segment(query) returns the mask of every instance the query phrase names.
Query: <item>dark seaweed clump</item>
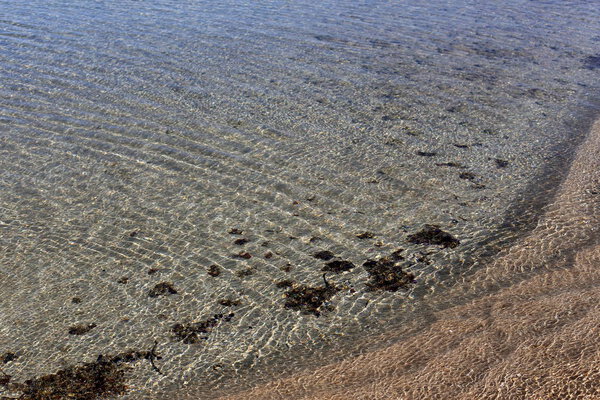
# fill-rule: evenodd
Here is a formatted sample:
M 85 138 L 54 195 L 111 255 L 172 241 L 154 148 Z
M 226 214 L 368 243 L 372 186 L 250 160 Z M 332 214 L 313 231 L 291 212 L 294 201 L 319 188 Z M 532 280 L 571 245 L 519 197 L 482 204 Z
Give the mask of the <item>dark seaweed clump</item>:
M 199 341 L 208 339 L 208 335 L 212 330 L 215 327 L 222 322 L 229 322 L 235 315 L 233 312 L 228 314 L 216 314 L 202 322 L 190 323 L 178 323 L 172 326 L 171 331 L 175 336 L 177 340 L 181 341 L 186 344 L 193 344 L 199 342 Z
M 322 269 L 322 271 L 339 273 L 341 272 L 348 271 L 354 268 L 355 266 L 352 262 L 343 260 L 333 260 L 335 261 L 328 262 Z
M 245 244 L 249 242 L 249 240 L 245 238 L 241 238 L 234 241 L 235 246 L 236 245 L 240 245 L 240 246 Z
M 319 317 L 321 313 L 320 307 L 341 289 L 330 284 L 326 281 L 324 275 L 325 286 L 311 287 L 306 285 L 296 284 L 290 281 L 283 281 L 277 284 L 278 287 L 289 287 L 289 290 L 285 293 L 286 299 L 284 306 L 287 308 L 299 311 L 305 314 L 311 314 Z
M 444 248 L 453 248 L 457 247 L 461 242 L 449 233 L 442 231 L 439 226 L 433 225 L 425 225 L 425 227 L 420 231 L 407 237 L 407 240 L 412 243 L 417 244 L 440 245 Z
M 89 400 L 121 395 L 125 394 L 126 390 L 124 371 L 119 365 L 108 360 L 101 359 L 96 362 L 68 368 L 56 373 L 25 381 L 19 388 L 23 391 L 19 399 L 36 400 L 61 400 L 65 399 L 82 400 Z
M 55 373 L 28 380 L 23 383 L 10 384 L 11 390 L 20 391 L 21 393 L 18 399 L 25 400 L 62 400 L 66 399 L 77 400 L 89 400 L 110 398 L 125 394 L 127 390 L 124 363 L 129 363 L 144 359 L 149 360 L 154 370 L 160 373 L 153 361 L 162 358 L 155 353 L 156 343 L 151 351 L 130 351 L 113 356 L 99 356 L 95 362 L 69 367 Z
M 176 294 L 178 293 L 171 282 L 163 282 L 156 284 L 154 288 L 149 291 L 148 296 L 153 298 L 157 297 L 161 295 L 169 295 Z
M 398 262 L 404 258 L 400 255 L 401 250 L 393 253 L 389 256 L 383 257 L 378 260 L 367 260 L 363 266 L 370 276 L 370 281 L 366 284 L 369 291 L 384 290 L 394 292 L 409 285 L 414 282 L 414 274 L 404 271 Z

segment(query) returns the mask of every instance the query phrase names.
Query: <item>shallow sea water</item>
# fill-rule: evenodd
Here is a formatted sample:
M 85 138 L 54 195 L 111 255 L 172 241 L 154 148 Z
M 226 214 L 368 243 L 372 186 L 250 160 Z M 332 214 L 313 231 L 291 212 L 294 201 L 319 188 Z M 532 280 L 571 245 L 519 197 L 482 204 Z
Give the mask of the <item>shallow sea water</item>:
M 483 263 L 526 230 L 548 201 L 596 112 L 600 70 L 600 8 L 598 2 L 508 1 L 500 5 L 435 1 L 419 6 L 405 2 L 296 1 L 246 2 L 150 2 L 0 1 L 0 355 L 11 351 L 17 358 L 0 366 L 17 383 L 130 350 L 147 351 L 156 343 L 158 373 L 146 359 L 125 364 L 128 399 L 213 398 L 307 365 L 315 365 L 357 351 L 353 344 L 409 321 L 426 320 L 431 307 L 443 307 L 444 291 L 475 273 Z M 312 256 L 323 249 L 356 266 L 347 272 L 326 274 L 327 283 L 340 289 L 314 313 L 286 308 L 284 280 L 322 288 L 324 262 Z M 416 276 L 416 282 L 399 291 L 370 291 L 364 261 L 387 255 L 402 247 L 402 267 Z M 456 248 L 411 244 L 406 238 L 427 224 L 438 225 L 461 241 Z M 210 325 L 193 344 L 178 339 L 173 326 L 204 322 Z M 169 282 L 176 293 L 149 294 L 162 282 Z M 0 386 L 0 396 L 18 396 L 18 387 Z M 69 334 L 71 327 L 96 325 L 83 335 Z M 214 264 L 221 274 L 208 274 Z M 356 237 L 368 231 L 373 238 Z

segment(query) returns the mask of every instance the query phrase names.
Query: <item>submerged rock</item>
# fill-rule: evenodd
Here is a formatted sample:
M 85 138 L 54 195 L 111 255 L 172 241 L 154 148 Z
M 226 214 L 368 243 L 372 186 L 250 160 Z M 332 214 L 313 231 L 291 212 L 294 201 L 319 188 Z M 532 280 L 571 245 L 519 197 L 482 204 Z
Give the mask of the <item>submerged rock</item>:
M 0 361 L 5 364 L 15 360 L 18 358 L 18 355 L 15 353 L 8 351 L 10 352 L 6 352 L 0 355 Z
M 210 276 L 215 277 L 219 276 L 221 272 L 221 271 L 218 265 L 213 265 L 215 264 L 208 266 L 207 272 Z
M 82 335 L 89 332 L 90 331 L 97 326 L 94 322 L 90 324 L 81 324 L 70 327 L 68 333 L 72 335 Z
M 407 237 L 407 241 L 416 244 L 440 245 L 444 248 L 453 248 L 457 247 L 461 242 L 449 233 L 443 231 L 436 225 L 425 225 L 425 227 L 420 231 Z
M 358 234 L 356 234 L 356 236 L 357 238 L 362 239 L 370 239 L 375 237 L 375 236 L 372 232 L 366 231 Z
M 327 250 L 322 250 L 324 251 L 320 251 L 314 254 L 313 257 L 326 261 L 328 261 L 335 257 L 333 253 L 332 252 Z

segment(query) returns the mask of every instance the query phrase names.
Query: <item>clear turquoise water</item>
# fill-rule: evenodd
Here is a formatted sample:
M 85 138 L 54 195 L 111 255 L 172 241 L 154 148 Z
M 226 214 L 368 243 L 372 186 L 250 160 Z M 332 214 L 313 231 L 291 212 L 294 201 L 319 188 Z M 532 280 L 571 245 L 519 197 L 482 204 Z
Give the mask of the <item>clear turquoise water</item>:
M 154 0 L 145 2 L 0 1 L 0 352 L 16 352 L 19 357 L 1 367 L 18 382 L 129 349 L 149 349 L 156 340 L 161 376 L 145 362 L 134 363 L 128 381 L 133 388 L 125 398 L 184 398 L 189 392 L 206 399 L 292 369 L 352 352 L 351 342 L 417 314 L 445 287 L 463 279 L 480 264 L 480 258 L 499 249 L 521 232 L 535 212 L 522 204 L 542 204 L 563 171 L 567 158 L 585 131 L 585 119 L 596 112 L 600 70 L 600 3 L 593 1 L 428 2 L 421 6 L 408 2 L 362 1 L 179 2 Z M 357 265 L 352 271 L 327 276 L 331 283 L 344 288 L 325 304 L 319 317 L 284 308 L 284 291 L 275 284 L 286 279 L 313 286 L 321 285 L 323 262 L 311 256 L 323 249 Z M 368 292 L 364 260 L 388 254 L 399 247 L 405 249 L 403 267 L 416 275 L 418 282 L 407 291 Z M 215 314 L 234 312 L 230 322 L 220 322 L 197 344 L 185 344 L 175 338 L 171 328 L 177 323 L 205 321 Z M 410 244 L 405 238 L 427 224 L 437 224 L 461 240 L 455 249 Z M 149 298 L 148 292 L 159 282 L 171 282 L 179 293 Z M 95 323 L 96 327 L 82 336 L 68 335 L 70 326 Z M 231 228 L 242 229 L 249 243 L 239 247 Z M 213 263 L 221 269 L 218 278 L 205 272 Z M 357 233 L 372 231 L 374 239 L 358 239 Z M 220 304 L 224 298 L 241 302 L 231 307 Z M 231 257 L 241 251 L 250 253 L 251 259 Z

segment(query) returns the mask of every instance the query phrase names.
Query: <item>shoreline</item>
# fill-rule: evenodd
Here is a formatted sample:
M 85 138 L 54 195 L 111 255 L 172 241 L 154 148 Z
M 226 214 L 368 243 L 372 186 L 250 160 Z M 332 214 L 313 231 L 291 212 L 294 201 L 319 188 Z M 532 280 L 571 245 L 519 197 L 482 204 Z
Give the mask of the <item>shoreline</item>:
M 436 320 L 421 333 L 381 349 L 266 384 L 236 395 L 220 398 L 226 400 L 257 398 L 266 399 L 284 398 L 321 399 L 384 399 L 451 398 L 455 399 L 480 398 L 597 398 L 600 394 L 600 358 L 594 350 L 600 331 L 594 321 L 600 317 L 599 294 L 594 290 L 600 282 L 600 272 L 594 271 L 593 265 L 600 260 L 600 247 L 593 235 L 600 218 L 600 200 L 596 191 L 600 181 L 600 161 L 594 158 L 600 150 L 600 120 L 596 120 L 574 156 L 566 177 L 534 229 L 498 256 L 497 260 L 475 274 L 464 287 L 454 291 L 453 298 L 503 283 L 505 287 L 493 293 L 436 313 Z

